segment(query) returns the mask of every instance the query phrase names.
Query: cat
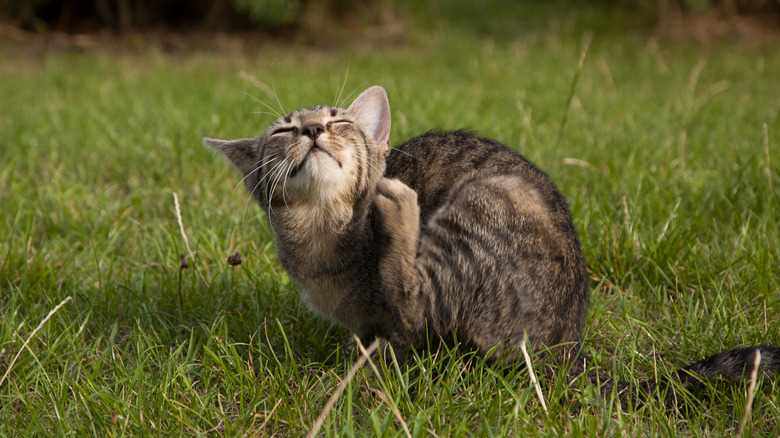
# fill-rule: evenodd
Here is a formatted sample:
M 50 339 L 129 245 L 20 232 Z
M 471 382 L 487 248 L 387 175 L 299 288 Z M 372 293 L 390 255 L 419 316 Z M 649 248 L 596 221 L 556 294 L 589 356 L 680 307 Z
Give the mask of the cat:
M 585 372 L 587 357 L 581 352 L 582 330 L 590 294 L 583 253 L 567 202 L 547 176 L 525 158 L 501 144 L 463 131 L 429 132 L 390 149 L 390 107 L 385 89 L 376 85 L 361 93 L 348 108 L 322 106 L 300 109 L 276 120 L 260 137 L 227 141 L 205 137 L 203 143 L 224 153 L 241 172 L 248 190 L 266 212 L 275 237 L 279 260 L 310 309 L 341 324 L 367 343 L 377 337 L 389 342 L 401 362 L 411 349 L 421 349 L 433 341 L 458 342 L 492 359 L 517 360 L 523 341 L 539 358 L 567 368 L 570 376 Z M 767 346 L 737 349 L 712 356 L 676 372 L 676 380 L 693 383 L 697 375 L 738 381 L 751 372 L 756 351 L 761 353 L 761 369 L 773 376 L 780 367 L 780 348 Z M 609 391 L 614 383 L 602 376 L 591 375 Z M 641 389 L 649 391 L 656 383 L 648 381 Z M 616 383 L 622 391 L 628 385 Z

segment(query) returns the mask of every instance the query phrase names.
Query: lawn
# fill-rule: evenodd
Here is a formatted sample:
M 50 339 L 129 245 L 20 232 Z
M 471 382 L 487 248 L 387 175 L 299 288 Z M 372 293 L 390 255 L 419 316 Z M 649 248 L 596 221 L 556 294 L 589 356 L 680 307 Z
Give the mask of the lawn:
M 274 119 L 273 112 L 348 99 L 372 84 L 384 85 L 391 101 L 394 144 L 431 129 L 466 128 L 508 144 L 547 171 L 570 203 L 586 256 L 594 294 L 585 330 L 585 347 L 601 371 L 633 382 L 663 374 L 710 354 L 739 346 L 780 343 L 780 114 L 780 59 L 775 48 L 733 43 L 667 45 L 648 36 L 643 19 L 597 7 L 546 7 L 492 2 L 479 11 L 419 8 L 405 13 L 405 32 L 388 43 L 376 38 L 355 38 L 327 48 L 245 40 L 243 50 L 226 45 L 168 53 L 154 43 L 83 51 L 26 49 L 4 43 L 0 51 L 0 436 L 176 435 L 299 436 L 307 433 L 357 358 L 346 331 L 306 311 L 276 259 L 270 229 L 228 162 L 200 145 L 203 135 L 226 138 L 258 135 Z M 587 382 L 542 378 L 541 389 L 549 410 L 546 414 L 523 366 L 504 370 L 457 350 L 431 351 L 379 378 L 369 369 L 358 371 L 328 414 L 320 433 L 329 436 L 472 436 L 539 435 L 719 436 L 737 433 L 746 410 L 748 385 L 717 384 L 677 405 L 652 396 L 644 406 L 625 411 Z M 760 379 L 744 431 L 746 436 L 780 436 L 780 390 L 773 379 Z M 231 267 L 226 258 L 238 250 L 244 263 Z

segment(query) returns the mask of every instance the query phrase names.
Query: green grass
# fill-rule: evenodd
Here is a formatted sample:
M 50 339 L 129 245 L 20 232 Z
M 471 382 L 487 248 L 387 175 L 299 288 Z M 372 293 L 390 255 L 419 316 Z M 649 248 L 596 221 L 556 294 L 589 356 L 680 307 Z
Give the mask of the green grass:
M 232 137 L 257 135 L 274 118 L 245 92 L 277 108 L 275 92 L 285 109 L 335 102 L 346 76 L 345 94 L 379 83 L 387 87 L 393 112 L 393 144 L 430 129 L 468 128 L 513 146 L 549 173 L 571 205 L 593 279 L 593 296 L 585 333 L 587 349 L 603 371 L 632 381 L 661 374 L 709 354 L 742 345 L 780 344 L 780 253 L 778 248 L 780 135 L 780 61 L 774 47 L 657 45 L 636 30 L 642 20 L 599 9 L 538 9 L 502 2 L 488 7 L 488 20 L 449 8 L 415 11 L 406 45 L 349 45 L 333 50 L 264 45 L 256 51 L 195 50 L 169 55 L 158 50 L 27 53 L 17 46 L 0 48 L 0 376 L 0 436 L 263 435 L 296 436 L 306 433 L 357 357 L 347 344 L 349 334 L 302 309 L 296 291 L 276 261 L 270 232 L 261 212 L 248 202 L 238 174 L 223 160 L 201 146 L 201 136 Z M 414 436 L 506 436 L 543 435 L 718 436 L 736 433 L 745 410 L 747 385 L 716 385 L 691 405 L 671 406 L 656 398 L 628 415 L 584 382 L 541 381 L 551 415 L 545 415 L 524 369 L 499 370 L 458 351 L 438 351 L 378 378 L 364 370 L 349 384 L 324 423 L 322 433 L 332 436 L 405 434 L 392 404 Z M 774 380 L 760 382 L 746 435 L 780 435 L 780 395 Z M 180 274 L 179 255 L 188 252 L 178 225 L 173 193 L 179 196 L 183 224 L 195 257 Z M 566 110 L 582 42 L 588 32 L 593 36 L 571 104 Z M 246 263 L 232 269 L 225 258 L 237 249 Z M 65 297 L 73 297 L 35 332 L 36 328 Z M 767 125 L 771 167 L 764 152 L 763 124 Z M 567 122 L 558 146 L 558 133 L 567 110 Z

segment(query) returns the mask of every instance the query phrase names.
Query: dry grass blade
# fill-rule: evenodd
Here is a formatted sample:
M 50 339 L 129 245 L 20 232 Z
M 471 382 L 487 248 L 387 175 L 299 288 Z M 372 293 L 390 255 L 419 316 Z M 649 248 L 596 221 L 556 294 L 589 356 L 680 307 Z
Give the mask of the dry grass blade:
M 281 403 L 283 399 L 279 399 L 271 410 L 265 417 L 265 418 L 262 424 L 259 428 L 258 430 L 261 434 L 264 433 L 265 428 L 269 421 L 273 416 L 277 408 Z
M 530 357 L 526 346 L 528 337 L 527 330 L 524 334 L 523 340 L 520 345 L 520 346 L 530 377 L 535 389 L 543 409 L 545 413 L 549 414 L 543 394 L 541 388 L 535 375 Z
M 411 438 L 412 436 L 409 430 L 406 422 L 398 409 L 381 390 L 375 389 L 374 394 L 380 398 L 390 409 L 400 423 L 407 437 Z
M 316 436 L 321 428 L 327 416 L 334 406 L 336 402 L 347 386 L 354 378 L 357 372 L 369 358 L 378 347 L 378 340 L 373 341 L 366 351 L 361 348 L 361 356 L 353 365 L 326 404 L 324 408 L 312 426 L 312 428 L 307 435 L 308 438 L 311 438 Z
M 189 255 L 190 259 L 194 261 L 194 255 L 191 249 L 189 242 L 188 237 L 185 231 L 183 222 L 179 200 L 176 192 L 173 192 L 174 201 L 175 205 L 175 209 L 180 230 L 182 236 Z M 200 277 L 204 284 L 209 285 L 202 273 L 196 269 L 196 271 Z M 182 259 L 182 267 L 187 262 Z
M 397 407 L 391 401 L 382 391 L 378 390 L 374 390 L 376 395 L 380 397 L 391 410 L 395 416 L 402 426 L 407 437 L 411 438 L 411 434 L 409 430 L 406 422 Z M 370 353 L 365 350 L 361 342 L 357 339 L 357 345 L 359 349 L 363 355 L 370 356 Z M 372 369 L 377 377 L 381 378 L 382 375 L 373 362 L 369 362 Z
M 184 228 L 180 205 L 178 197 L 176 192 L 173 192 L 174 201 L 175 205 L 175 209 L 180 230 L 181 233 L 190 258 L 190 259 L 194 259 L 193 253 L 190 247 L 188 238 Z
M 21 354 L 23 350 L 27 347 L 29 343 L 34 336 L 59 309 L 73 298 L 69 296 L 63 300 L 53 309 L 46 316 L 33 331 L 28 337 L 13 359 L 9 364 L 7 369 L 2 378 L 0 378 L 0 388 L 2 385 L 10 373 L 13 366 Z
M 742 436 L 746 425 L 750 417 L 753 400 L 754 400 L 757 377 L 761 360 L 761 354 L 759 349 L 756 349 L 750 384 L 748 390 L 748 396 L 745 411 L 740 426 L 740 428 L 736 436 L 738 438 Z

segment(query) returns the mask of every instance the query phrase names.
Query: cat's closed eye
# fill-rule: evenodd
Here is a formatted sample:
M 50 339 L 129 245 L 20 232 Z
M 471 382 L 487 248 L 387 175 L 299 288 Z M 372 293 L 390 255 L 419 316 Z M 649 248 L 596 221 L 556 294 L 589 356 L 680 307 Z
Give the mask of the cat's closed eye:
M 289 127 L 285 127 L 279 128 L 273 131 L 271 135 L 272 136 L 280 135 L 281 134 L 292 133 L 293 135 L 297 134 L 298 129 L 297 126 L 291 126 Z
M 331 129 L 334 124 L 351 124 L 352 122 L 348 120 L 334 120 L 336 121 L 331 121 L 326 124 L 326 128 L 329 130 Z

